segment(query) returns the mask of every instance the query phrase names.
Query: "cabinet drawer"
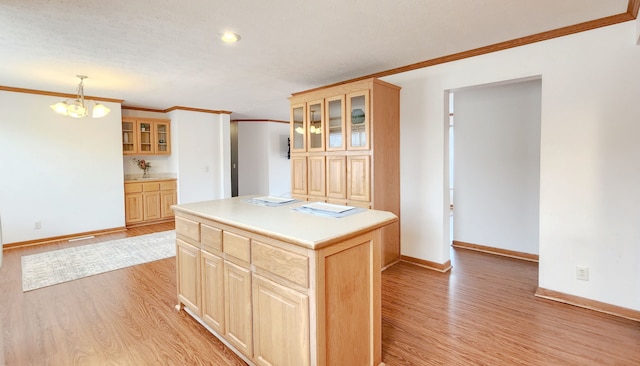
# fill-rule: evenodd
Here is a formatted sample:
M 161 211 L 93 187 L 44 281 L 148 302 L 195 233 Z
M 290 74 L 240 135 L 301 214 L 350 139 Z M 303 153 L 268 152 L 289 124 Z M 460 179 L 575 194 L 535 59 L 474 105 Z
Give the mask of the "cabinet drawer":
M 253 240 L 252 245 L 252 249 L 251 254 L 252 262 L 256 267 L 261 268 L 304 287 L 308 287 L 308 259 L 306 256 L 294 253 Z
M 141 193 L 142 191 L 142 183 L 126 183 L 124 186 L 125 193 Z
M 144 183 L 142 184 L 143 188 L 143 192 L 158 191 L 160 190 L 160 183 L 158 182 L 150 182 L 148 183 Z
M 200 240 L 200 224 L 197 222 L 180 217 L 175 217 L 175 229 L 177 234 L 183 237 L 191 240 L 197 244 Z
M 213 250 L 222 251 L 223 248 L 222 243 L 222 230 L 203 224 L 201 224 L 200 230 L 201 236 L 201 240 L 202 248 L 209 251 Z
M 250 262 L 250 239 L 246 237 L 240 235 L 225 231 L 223 231 L 223 250 L 224 252 L 248 263 Z
M 176 181 L 161 181 L 160 183 L 159 181 L 160 189 L 161 190 L 176 190 L 177 186 Z

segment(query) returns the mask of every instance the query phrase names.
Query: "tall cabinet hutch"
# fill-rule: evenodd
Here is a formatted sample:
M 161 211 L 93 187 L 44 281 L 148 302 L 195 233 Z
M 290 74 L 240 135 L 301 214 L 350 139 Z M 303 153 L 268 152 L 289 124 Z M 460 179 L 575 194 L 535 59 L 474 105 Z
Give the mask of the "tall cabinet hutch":
M 294 94 L 290 98 L 291 183 L 292 195 L 296 199 L 323 202 L 389 211 L 400 217 L 399 144 L 399 125 L 400 87 L 373 78 Z M 384 228 L 382 246 L 382 266 L 388 266 L 400 258 L 400 234 L 399 221 Z

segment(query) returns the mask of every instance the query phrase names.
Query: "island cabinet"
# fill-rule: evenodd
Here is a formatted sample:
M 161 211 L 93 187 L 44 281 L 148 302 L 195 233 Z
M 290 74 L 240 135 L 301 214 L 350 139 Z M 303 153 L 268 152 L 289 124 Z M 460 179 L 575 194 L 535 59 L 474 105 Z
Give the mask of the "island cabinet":
M 159 178 L 155 179 L 151 178 L 145 178 L 144 180 L 130 179 L 125 178 L 124 190 L 125 192 L 125 223 L 128 227 L 174 220 L 174 214 L 171 206 L 177 203 L 176 178 Z
M 251 365 L 279 366 L 382 365 L 381 349 L 380 245 L 382 228 L 398 220 L 391 212 L 368 210 L 338 219 L 318 216 L 293 210 L 298 203 L 276 207 L 267 207 L 249 203 L 245 196 L 226 199 L 173 206 L 176 216 L 177 309 L 184 309 Z
M 293 197 L 302 200 L 323 202 L 389 211 L 400 216 L 399 127 L 400 87 L 373 78 L 294 94 L 290 97 L 291 183 Z M 382 263 L 384 268 L 400 259 L 400 222 L 384 228 Z

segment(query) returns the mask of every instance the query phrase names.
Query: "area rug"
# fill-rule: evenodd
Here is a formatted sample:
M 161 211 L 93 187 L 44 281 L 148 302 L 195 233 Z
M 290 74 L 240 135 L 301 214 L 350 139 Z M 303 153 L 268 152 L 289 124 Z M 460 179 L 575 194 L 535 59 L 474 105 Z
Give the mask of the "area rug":
M 22 257 L 22 283 L 24 292 L 118 269 L 171 257 L 176 255 L 175 230 L 167 231 L 120 239 L 40 253 Z

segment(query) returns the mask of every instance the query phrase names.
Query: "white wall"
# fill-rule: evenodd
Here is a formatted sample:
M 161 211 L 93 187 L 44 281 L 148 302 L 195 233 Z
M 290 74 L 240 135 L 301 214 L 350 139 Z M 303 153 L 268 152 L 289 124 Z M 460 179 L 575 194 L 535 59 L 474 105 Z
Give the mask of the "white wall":
M 640 122 L 640 104 L 636 101 L 640 93 L 640 48 L 636 44 L 636 21 L 632 21 L 463 60 L 386 77 L 384 80 L 401 86 L 401 182 L 402 254 L 440 263 L 446 262 L 449 258 L 448 175 L 445 129 L 448 124 L 444 91 L 471 86 L 542 75 L 542 103 L 541 126 L 539 286 L 548 289 L 633 309 L 640 310 L 640 171 Z M 576 281 L 576 266 L 590 267 L 590 281 Z
M 271 122 L 249 122 L 243 121 L 238 123 L 238 195 L 245 195 L 255 194 L 257 195 L 290 196 L 290 162 L 287 158 L 286 139 L 289 135 L 289 125 L 285 123 Z
M 230 160 L 230 114 L 216 114 L 182 110 L 175 110 L 166 114 L 171 120 L 171 134 L 172 154 L 167 163 L 167 170 L 177 173 L 178 185 L 178 203 L 186 203 L 207 200 L 226 198 L 231 196 Z
M 640 17 L 639 17 L 635 19 L 636 23 L 636 44 L 640 45 Z
M 539 210 L 541 83 L 539 79 L 506 84 L 464 89 L 455 92 L 454 129 L 454 224 L 454 240 L 526 253 L 538 254 L 539 230 Z
M 3 239 L 5 244 L 73 234 L 124 226 L 124 200 L 122 155 L 121 146 L 121 115 L 120 104 L 103 102 L 112 110 L 107 116 L 99 119 L 86 118 L 76 119 L 55 114 L 48 106 L 64 98 L 50 96 L 0 91 L 0 207 L 3 223 Z M 35 221 L 41 221 L 41 229 L 34 230 Z

